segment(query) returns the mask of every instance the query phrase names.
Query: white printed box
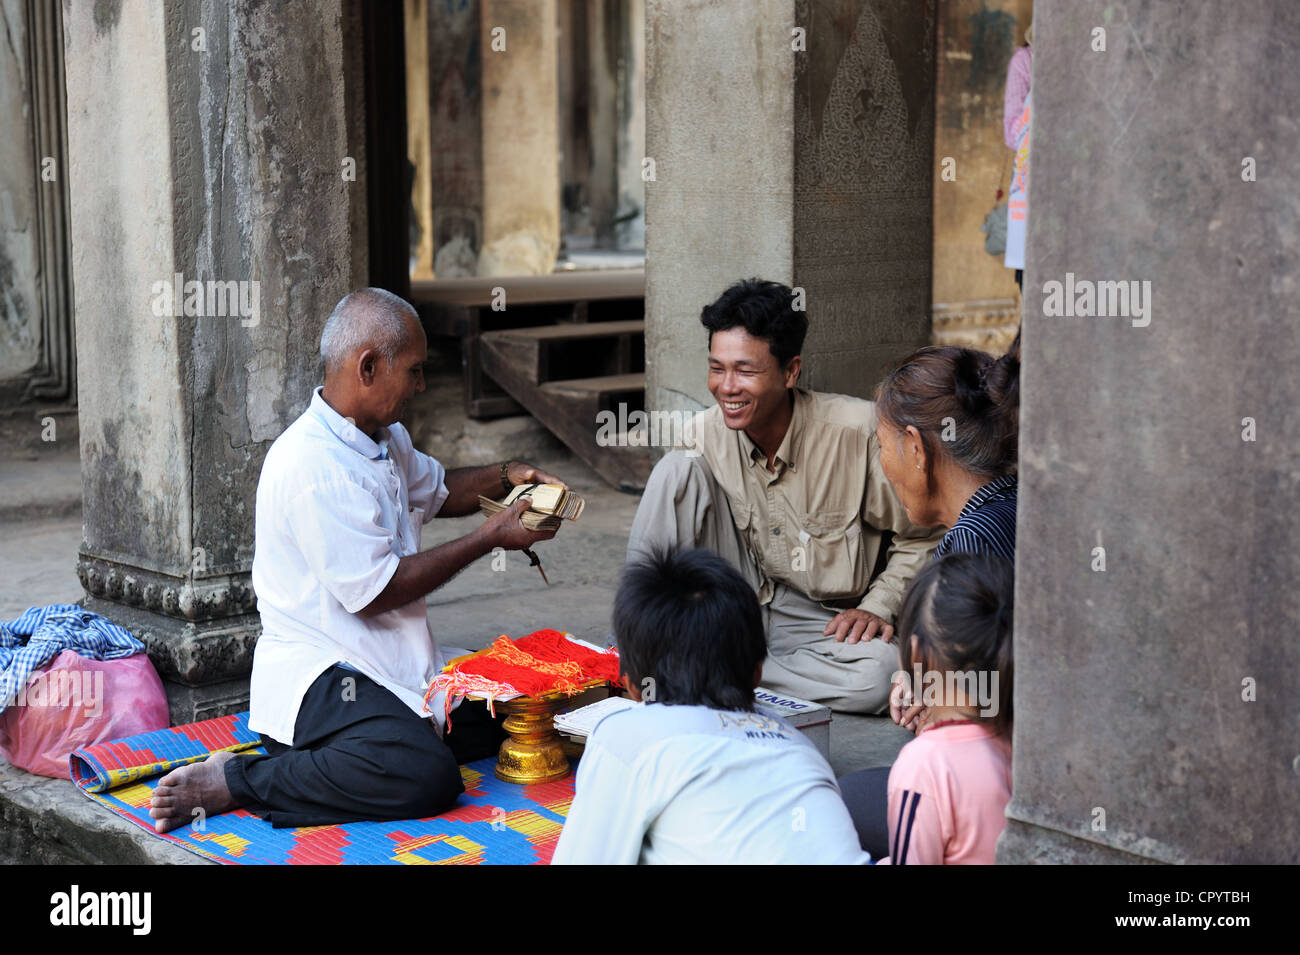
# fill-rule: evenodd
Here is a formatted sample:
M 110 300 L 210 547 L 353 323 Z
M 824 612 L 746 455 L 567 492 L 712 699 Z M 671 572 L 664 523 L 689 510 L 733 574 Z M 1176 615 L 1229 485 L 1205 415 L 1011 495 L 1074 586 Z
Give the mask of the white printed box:
M 830 757 L 829 748 L 832 713 L 828 707 L 794 697 L 780 694 L 763 687 L 757 687 L 755 691 L 756 709 L 766 715 L 785 719 L 806 735 L 828 762 Z

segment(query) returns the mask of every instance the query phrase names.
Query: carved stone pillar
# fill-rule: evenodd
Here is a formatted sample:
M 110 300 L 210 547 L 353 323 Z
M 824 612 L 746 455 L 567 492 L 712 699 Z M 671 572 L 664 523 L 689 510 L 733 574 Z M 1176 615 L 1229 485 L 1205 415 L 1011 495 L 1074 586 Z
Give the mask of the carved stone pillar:
M 321 375 L 317 343 L 324 320 L 340 296 L 365 281 L 366 237 L 355 9 L 347 2 L 305 8 L 238 1 L 231 4 L 72 4 L 65 6 L 73 256 L 76 296 L 85 531 L 78 568 L 90 608 L 112 618 L 144 639 L 167 687 L 174 722 L 199 719 L 243 708 L 259 620 L 249 578 L 254 545 L 254 497 L 262 460 L 269 445 L 305 407 Z
M 699 311 L 733 282 L 755 276 L 804 288 L 810 327 L 804 351 L 804 386 L 866 396 L 888 364 L 929 339 L 935 4 L 908 0 L 766 0 L 746 5 L 717 0 L 650 0 L 647 4 L 647 152 L 656 176 L 646 186 L 648 407 L 661 411 L 710 405 L 703 360 L 707 337 L 698 322 Z
M 471 0 L 455 9 L 450 4 L 434 3 L 429 7 L 428 59 L 432 190 L 433 270 L 437 278 L 548 274 L 553 270 L 560 243 L 560 186 L 556 0 Z
M 6 134 L 0 138 L 0 401 L 6 408 L 38 402 L 75 402 L 75 357 L 67 226 L 67 174 L 62 20 L 60 6 L 35 0 L 3 0 L 3 15 L 7 43 L 0 45 L 0 114 Z

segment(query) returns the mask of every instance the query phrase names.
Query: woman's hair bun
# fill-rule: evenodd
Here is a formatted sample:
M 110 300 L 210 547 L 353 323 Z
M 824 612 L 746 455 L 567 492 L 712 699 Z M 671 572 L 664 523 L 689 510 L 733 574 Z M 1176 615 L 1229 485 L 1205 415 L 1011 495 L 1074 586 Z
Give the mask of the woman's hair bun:
M 987 390 L 985 376 L 989 361 L 986 354 L 971 349 L 963 349 L 954 362 L 953 371 L 954 393 L 963 410 L 974 417 L 985 413 L 993 399 Z
M 1005 414 L 1014 415 L 1018 418 L 1020 361 L 1017 353 L 1010 351 L 997 359 L 989 362 L 984 379 L 984 388 L 990 400 L 999 406 Z

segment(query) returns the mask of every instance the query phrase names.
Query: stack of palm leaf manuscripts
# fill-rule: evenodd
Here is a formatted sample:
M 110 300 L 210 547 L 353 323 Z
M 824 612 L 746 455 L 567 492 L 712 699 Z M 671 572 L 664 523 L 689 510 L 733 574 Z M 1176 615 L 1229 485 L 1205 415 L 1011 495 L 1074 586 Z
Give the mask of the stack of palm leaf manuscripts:
M 554 530 L 560 527 L 563 520 L 577 520 L 585 508 L 585 499 L 574 492 L 556 484 L 526 484 L 515 486 L 500 502 L 479 495 L 480 508 L 488 517 L 507 508 L 523 496 L 531 497 L 531 506 L 522 515 L 520 519 L 523 526 L 530 530 Z

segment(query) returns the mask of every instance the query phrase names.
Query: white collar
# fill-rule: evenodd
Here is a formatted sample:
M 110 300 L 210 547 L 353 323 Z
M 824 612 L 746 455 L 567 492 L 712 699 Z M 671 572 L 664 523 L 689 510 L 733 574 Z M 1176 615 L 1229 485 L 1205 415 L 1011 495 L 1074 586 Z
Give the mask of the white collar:
M 318 386 L 314 389 L 309 410 L 333 433 L 347 446 L 367 458 L 380 460 L 388 458 L 389 431 L 386 427 L 379 430 L 379 442 L 375 441 L 361 431 L 352 420 L 343 417 L 322 398 L 323 386 Z

